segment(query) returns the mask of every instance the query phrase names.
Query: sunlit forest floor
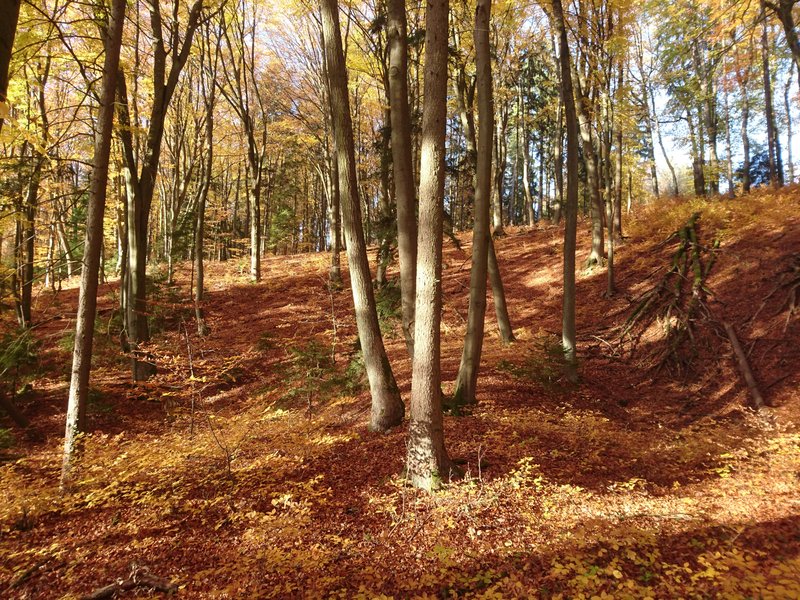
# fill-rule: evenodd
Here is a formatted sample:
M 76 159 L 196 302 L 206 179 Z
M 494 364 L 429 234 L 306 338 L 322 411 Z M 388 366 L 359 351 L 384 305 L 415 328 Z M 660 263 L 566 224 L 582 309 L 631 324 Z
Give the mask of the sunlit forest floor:
M 203 340 L 195 335 L 187 264 L 171 288 L 162 281 L 154 287 L 153 346 L 160 373 L 147 385 L 132 386 L 115 335 L 117 282 L 103 286 L 87 436 L 74 491 L 61 496 L 58 487 L 76 288 L 39 292 L 35 307 L 41 346 L 29 389 L 17 402 L 33 425 L 24 433 L 3 422 L 15 437 L 0 454 L 0 596 L 12 598 L 76 597 L 128 576 L 134 563 L 178 584 L 182 598 L 296 597 L 645 598 L 798 598 L 800 593 L 800 324 L 782 285 L 800 258 L 800 189 L 759 193 L 741 200 L 676 201 L 638 210 L 616 255 L 618 294 L 606 299 L 606 269 L 580 270 L 578 284 L 580 385 L 572 389 L 559 378 L 561 229 L 547 224 L 511 230 L 496 242 L 517 341 L 506 347 L 498 340 L 491 300 L 477 406 L 466 415 L 445 417 L 446 446 L 466 475 L 432 496 L 404 486 L 405 426 L 384 436 L 367 433 L 369 395 L 359 369 L 350 288 L 328 292 L 326 255 L 267 258 L 263 283 L 248 284 L 241 261 L 208 264 L 206 309 L 212 333 Z M 698 326 L 697 355 L 688 369 L 656 368 L 659 328 L 650 328 L 635 346 L 619 333 L 643 293 L 669 268 L 674 248 L 664 240 L 698 210 L 702 244 L 721 242 L 708 282 L 710 319 Z M 466 321 L 470 242 L 464 233 L 461 250 L 446 240 L 444 273 L 443 376 L 447 393 L 456 377 Z M 381 295 L 380 310 L 392 363 L 405 399 L 410 393 L 410 371 L 392 290 Z M 769 407 L 755 414 L 722 324 L 734 325 Z M 580 224 L 580 262 L 586 259 L 588 221 Z

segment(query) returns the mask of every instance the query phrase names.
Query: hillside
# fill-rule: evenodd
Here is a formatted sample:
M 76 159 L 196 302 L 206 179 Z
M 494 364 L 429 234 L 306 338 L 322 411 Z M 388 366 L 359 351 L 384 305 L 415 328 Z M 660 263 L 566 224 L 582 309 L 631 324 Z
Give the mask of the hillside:
M 32 388 L 17 401 L 32 425 L 25 433 L 2 421 L 16 439 L 0 452 L 0 587 L 9 598 L 76 597 L 128 576 L 133 562 L 179 585 L 179 598 L 240 597 L 616 597 L 800 597 L 800 323 L 790 291 L 800 275 L 800 188 L 758 193 L 736 200 L 662 202 L 639 210 L 623 227 L 627 238 L 616 255 L 618 294 L 606 299 L 606 270 L 580 271 L 578 280 L 579 386 L 571 388 L 559 376 L 561 229 L 543 223 L 533 229 L 512 229 L 496 243 L 517 342 L 505 347 L 496 336 L 491 296 L 477 407 L 466 415 L 445 417 L 445 439 L 450 455 L 463 465 L 466 477 L 432 496 L 404 486 L 405 427 L 381 436 L 366 432 L 370 399 L 359 370 L 350 290 L 328 290 L 326 254 L 266 258 L 262 283 L 249 284 L 238 261 L 208 264 L 208 337 L 195 336 L 189 291 L 190 265 L 181 270 L 175 287 L 157 284 L 152 317 L 159 374 L 145 386 L 131 385 L 114 333 L 117 282 L 103 285 L 90 408 L 90 428 L 75 489 L 62 497 L 58 489 L 72 322 L 78 290 L 39 291 L 35 305 L 41 349 L 28 379 Z M 685 369 L 659 368 L 657 327 L 644 331 L 636 346 L 619 334 L 641 298 L 668 270 L 675 244 L 667 239 L 697 210 L 702 244 L 721 241 L 708 279 L 707 320 L 697 324 L 696 357 Z M 469 278 L 469 235 L 462 234 L 462 249 L 445 242 L 442 370 L 447 392 L 456 376 L 464 336 Z M 390 358 L 405 400 L 410 393 L 410 366 L 390 290 L 382 295 L 381 310 Z M 755 413 L 722 323 L 734 325 L 768 406 Z M 589 223 L 579 224 L 579 264 L 585 260 Z

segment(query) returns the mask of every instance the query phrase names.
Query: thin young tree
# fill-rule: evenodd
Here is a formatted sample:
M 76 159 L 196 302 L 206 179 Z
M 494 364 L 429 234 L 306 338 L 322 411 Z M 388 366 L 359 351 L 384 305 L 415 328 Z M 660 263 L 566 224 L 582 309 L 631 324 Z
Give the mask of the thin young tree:
M 339 184 L 347 253 L 357 326 L 372 397 L 370 429 L 374 431 L 385 431 L 401 423 L 405 409 L 384 347 L 379 325 L 362 224 L 356 169 L 352 119 L 350 113 L 348 85 L 339 20 L 338 0 L 321 0 L 320 4 L 326 60 L 329 74 L 333 129 L 339 177 Z
M 565 210 L 565 218 L 563 284 L 562 339 L 565 362 L 565 375 L 570 382 L 577 382 L 575 309 L 576 303 L 575 274 L 575 261 L 578 201 L 578 144 L 579 130 L 572 81 L 571 60 L 561 0 L 552 0 L 553 25 L 559 38 L 559 61 L 561 73 L 561 94 L 565 112 L 567 139 L 567 188 Z
M 99 128 L 96 137 L 90 192 L 88 204 L 83 263 L 81 275 L 70 386 L 69 391 L 61 482 L 62 488 L 68 485 L 79 434 L 86 429 L 86 407 L 90 379 L 100 262 L 103 240 L 103 227 L 114 114 L 114 99 L 116 91 L 126 0 L 114 0 L 105 34 L 105 55 L 103 67 L 102 88 L 97 122 Z
M 489 225 L 492 178 L 492 150 L 494 143 L 494 111 L 489 32 L 491 0 L 480 0 L 475 10 L 474 38 L 476 69 L 476 84 L 479 126 L 477 137 L 477 159 L 476 182 L 474 197 L 472 260 L 467 328 L 455 392 L 451 404 L 455 407 L 476 403 L 476 391 L 483 341 L 486 305 L 487 271 L 489 255 L 490 235 Z
M 449 0 L 428 0 L 425 22 L 424 96 L 420 158 L 420 182 L 419 191 L 420 213 L 418 241 L 417 292 L 415 315 L 414 356 L 412 374 L 412 392 L 407 461 L 407 474 L 412 485 L 429 490 L 439 487 L 443 479 L 449 476 L 452 466 L 444 445 L 443 417 L 441 404 L 440 329 L 442 298 L 441 276 L 442 268 L 442 227 L 445 174 L 445 141 L 447 105 L 448 22 Z M 478 10 L 486 6 L 486 0 L 478 0 Z

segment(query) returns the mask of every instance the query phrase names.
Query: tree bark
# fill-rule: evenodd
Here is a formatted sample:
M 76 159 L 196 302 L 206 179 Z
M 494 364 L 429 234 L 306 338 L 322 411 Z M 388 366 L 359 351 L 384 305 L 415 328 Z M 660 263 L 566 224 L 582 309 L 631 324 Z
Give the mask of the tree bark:
M 329 74 L 331 96 L 332 120 L 337 158 L 348 260 L 357 326 L 372 396 L 370 429 L 374 431 L 385 431 L 401 423 L 404 415 L 404 407 L 385 350 L 380 332 L 361 219 L 360 201 L 358 192 L 352 122 L 350 112 L 347 74 L 344 61 L 337 0 L 320 0 L 325 50 Z
M 87 216 L 83 264 L 77 314 L 70 387 L 69 391 L 61 482 L 62 488 L 68 486 L 79 433 L 86 430 L 86 405 L 88 396 L 97 301 L 98 277 L 103 240 L 103 227 L 114 114 L 114 105 L 126 0 L 114 0 L 108 25 L 105 35 L 105 53 L 97 132 Z
M 419 197 L 420 201 L 420 216 L 418 241 L 417 292 L 415 315 L 415 350 L 412 374 L 412 391 L 407 462 L 407 475 L 414 486 L 428 490 L 440 487 L 442 480 L 450 476 L 452 466 L 444 445 L 440 361 L 440 328 L 442 297 L 441 277 L 442 267 L 442 208 L 444 195 L 448 44 L 448 24 L 449 0 L 428 0 L 426 12 L 424 97 L 422 124 Z M 478 11 L 485 11 L 488 23 L 488 0 L 478 0 Z
M 774 111 L 769 55 L 770 51 L 767 22 L 765 17 L 762 26 L 762 35 L 761 39 L 762 47 L 762 63 L 765 109 L 765 115 L 767 131 L 770 182 L 773 187 L 781 187 L 783 183 L 782 170 L 780 166 L 779 143 Z M 762 15 L 764 5 L 762 1 Z
M 477 158 L 476 183 L 474 195 L 472 259 L 467 327 L 459 371 L 454 395 L 450 404 L 454 408 L 477 403 L 476 394 L 485 323 L 488 253 L 490 241 L 489 220 L 489 202 L 492 186 L 492 151 L 494 144 L 494 107 L 489 38 L 490 2 L 479 2 L 475 13 L 474 36 L 476 71 L 476 82 L 479 128 L 477 139 Z
M 575 303 L 575 260 L 578 202 L 578 140 L 579 134 L 575 103 L 572 86 L 571 61 L 561 0 L 552 0 L 553 16 L 553 24 L 558 33 L 560 49 L 559 56 L 561 75 L 561 95 L 565 109 L 567 136 L 567 190 L 565 208 L 564 262 L 563 275 L 562 343 L 565 359 L 565 376 L 570 382 L 577 383 Z
M 17 27 L 21 1 L 19 0 L 0 0 L 0 14 L 5 15 L 0 22 L 0 131 L 1 133 L 4 121 L 3 115 L 4 113 L 2 106 L 7 102 L 7 94 L 9 79 L 9 71 L 15 36 Z
M 416 202 L 412 156 L 411 124 L 408 94 L 408 61 L 406 9 L 405 0 L 388 0 L 389 89 L 390 93 L 392 162 L 397 213 L 398 241 L 401 293 L 402 326 L 409 356 L 413 359 L 414 351 L 413 337 L 416 288 L 417 237 Z
M 743 102 L 741 120 L 741 131 L 743 154 L 743 168 L 742 179 L 743 193 L 749 194 L 751 185 L 750 172 L 751 162 L 750 158 L 749 125 L 749 110 L 750 110 L 746 87 L 743 90 Z
M 572 64 L 571 69 L 571 84 L 574 88 L 575 97 L 573 102 L 575 107 L 578 120 L 587 178 L 587 184 L 591 198 L 592 224 L 592 245 L 588 261 L 589 265 L 602 263 L 604 251 L 603 215 L 604 211 L 602 198 L 600 192 L 600 180 L 598 170 L 598 163 L 591 128 L 591 123 L 587 105 L 588 99 L 581 83 L 577 68 Z

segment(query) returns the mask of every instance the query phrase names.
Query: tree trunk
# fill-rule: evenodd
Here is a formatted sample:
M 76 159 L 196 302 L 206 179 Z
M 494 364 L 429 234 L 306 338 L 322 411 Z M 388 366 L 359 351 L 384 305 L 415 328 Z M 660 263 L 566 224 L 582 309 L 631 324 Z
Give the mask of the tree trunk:
M 86 405 L 88 396 L 97 300 L 98 276 L 103 239 L 103 226 L 114 113 L 114 104 L 126 0 L 114 0 L 107 32 L 98 124 L 87 216 L 83 264 L 77 314 L 70 387 L 69 391 L 61 482 L 62 489 L 68 485 L 79 433 L 86 430 Z
M 561 0 L 552 0 L 554 26 L 558 33 L 560 49 L 559 58 L 561 73 L 561 96 L 565 108 L 567 137 L 567 200 L 565 204 L 565 217 L 566 223 L 564 241 L 563 292 L 562 343 L 565 360 L 565 375 L 570 382 L 577 383 L 575 301 L 575 260 L 578 202 L 578 139 L 579 135 L 575 103 L 572 86 L 571 61 Z
M 333 127 L 342 199 L 342 209 L 352 290 L 358 330 L 372 396 L 370 430 L 383 431 L 402 423 L 404 408 L 385 350 L 380 332 L 361 219 L 360 201 L 358 193 L 352 123 L 350 113 L 347 76 L 343 55 L 337 0 L 321 0 L 321 8 L 326 57 L 329 73 Z
M 34 276 L 35 248 L 35 223 L 37 203 L 44 157 L 33 151 L 37 155 L 32 158 L 35 162 L 34 168 L 29 180 L 23 212 L 23 260 L 21 266 L 21 309 L 22 321 L 21 326 L 30 327 L 32 323 L 32 295 Z
M 0 14 L 5 15 L 0 22 L 0 106 L 5 105 L 7 98 L 7 92 L 9 80 L 9 70 L 18 20 L 21 2 L 20 0 L 0 0 Z M 4 120 L 2 116 L 4 110 L 0 107 L 0 133 L 2 130 Z
M 793 136 L 791 108 L 790 92 L 794 71 L 794 64 L 792 64 L 789 71 L 789 75 L 786 81 L 784 89 L 784 103 L 786 115 L 787 135 L 787 158 L 788 166 L 789 184 L 794 183 L 795 177 L 793 159 L 793 152 L 792 148 Z
M 389 83 L 391 114 L 391 140 L 393 173 L 397 211 L 398 245 L 401 290 L 402 326 L 409 356 L 413 359 L 414 352 L 413 339 L 416 286 L 417 239 L 416 200 L 412 156 L 411 124 L 408 94 L 408 69 L 407 24 L 405 0 L 388 0 L 388 19 L 387 30 L 389 49 Z
M 475 46 L 476 78 L 479 129 L 477 141 L 477 155 L 476 184 L 474 194 L 472 259 L 467 327 L 455 391 L 451 404 L 455 408 L 477 402 L 476 396 L 477 382 L 484 335 L 488 255 L 490 241 L 489 220 L 489 202 L 492 186 L 492 155 L 494 128 L 494 109 L 489 36 L 490 2 L 478 3 L 475 16 L 474 42 Z
M 735 198 L 735 188 L 733 176 L 733 163 L 731 137 L 731 123 L 729 101 L 727 89 L 723 95 L 723 103 L 725 123 L 726 164 L 726 175 L 728 183 L 728 198 Z
M 742 179 L 743 193 L 748 194 L 751 186 L 750 171 L 751 166 L 750 161 L 749 122 L 749 101 L 746 88 L 743 91 L 743 102 L 741 120 L 741 131 L 743 154 L 743 168 Z
M 494 245 L 494 238 L 489 239 L 488 260 L 488 273 L 492 291 L 498 328 L 501 338 L 504 343 L 512 343 L 515 339 L 509 316 L 505 294 Z
M 587 105 L 588 99 L 584 94 L 577 68 L 572 64 L 571 78 L 575 95 L 574 104 L 578 118 L 587 178 L 587 184 L 591 198 L 592 222 L 592 242 L 591 251 L 587 263 L 590 265 L 602 263 L 604 250 L 603 214 L 604 210 L 602 198 L 600 192 L 600 182 L 598 170 L 598 163 L 591 130 L 591 123 Z
M 505 235 L 503 223 L 503 202 L 504 194 L 505 174 L 507 158 L 507 144 L 506 135 L 509 111 L 507 106 L 503 106 L 499 111 L 495 121 L 496 133 L 494 141 L 494 151 L 495 155 L 494 170 L 494 187 L 492 193 L 493 200 L 491 204 L 492 214 L 493 236 L 498 237 Z
M 424 103 L 422 121 L 419 200 L 420 198 L 420 218 L 418 244 L 417 291 L 415 314 L 415 349 L 412 377 L 412 392 L 407 461 L 407 474 L 413 486 L 429 490 L 439 487 L 442 481 L 450 476 L 452 466 L 444 446 L 443 418 L 441 405 L 440 332 L 442 297 L 441 277 L 442 267 L 442 211 L 445 176 L 445 140 L 447 109 L 448 22 L 449 0 L 428 0 L 426 12 L 425 32 Z M 488 24 L 489 9 L 487 0 L 477 0 L 476 18 Z
M 677 177 L 675 169 L 665 147 L 661 130 L 661 126 L 659 117 L 655 107 L 655 100 L 651 90 L 649 94 L 650 98 L 652 115 L 658 142 L 666 163 L 671 175 L 673 189 L 672 190 L 672 195 L 680 195 L 680 191 Z
M 766 124 L 767 132 L 770 182 L 773 187 L 779 187 L 783 185 L 779 161 L 779 143 L 773 105 L 770 62 L 769 57 L 770 50 L 768 32 L 768 25 L 765 19 L 762 25 L 762 61 Z M 762 15 L 763 13 L 763 1 L 762 3 Z

